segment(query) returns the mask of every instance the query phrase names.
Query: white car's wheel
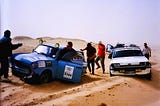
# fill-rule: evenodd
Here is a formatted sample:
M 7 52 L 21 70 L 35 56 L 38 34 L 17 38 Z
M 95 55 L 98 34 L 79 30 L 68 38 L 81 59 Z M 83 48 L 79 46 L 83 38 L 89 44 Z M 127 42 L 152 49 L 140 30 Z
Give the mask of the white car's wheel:
M 110 77 L 114 76 L 111 72 L 111 65 L 109 69 Z

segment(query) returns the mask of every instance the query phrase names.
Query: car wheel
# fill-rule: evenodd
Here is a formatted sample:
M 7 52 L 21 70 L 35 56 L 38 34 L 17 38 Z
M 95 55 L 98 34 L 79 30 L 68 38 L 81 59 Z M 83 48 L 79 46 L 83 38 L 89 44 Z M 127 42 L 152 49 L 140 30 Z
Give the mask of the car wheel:
M 110 71 L 110 77 L 114 76 L 113 75 L 113 73 L 112 75 Z
M 43 72 L 40 76 L 40 83 L 45 83 L 49 82 L 51 78 L 51 74 L 48 72 L 47 71 Z
M 109 69 L 110 77 L 114 76 L 111 72 L 111 65 Z
M 145 76 L 147 80 L 151 80 L 152 76 L 152 74 L 150 73 Z

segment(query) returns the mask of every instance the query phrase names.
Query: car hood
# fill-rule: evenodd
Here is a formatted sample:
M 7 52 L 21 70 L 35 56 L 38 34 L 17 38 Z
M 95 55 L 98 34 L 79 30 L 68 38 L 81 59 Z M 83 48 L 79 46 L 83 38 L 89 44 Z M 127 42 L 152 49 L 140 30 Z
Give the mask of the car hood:
M 16 54 L 13 56 L 14 60 L 23 61 L 21 62 L 31 63 L 42 60 L 50 60 L 53 58 L 49 57 L 48 57 L 42 54 L 32 53 L 28 53 L 30 54 Z
M 140 63 L 141 62 L 148 62 L 148 59 L 144 56 L 134 56 L 132 57 L 125 57 L 113 58 L 110 63 L 112 64 L 113 63 L 120 63 L 120 65 L 128 65 L 128 63 L 133 64 L 135 65 Z

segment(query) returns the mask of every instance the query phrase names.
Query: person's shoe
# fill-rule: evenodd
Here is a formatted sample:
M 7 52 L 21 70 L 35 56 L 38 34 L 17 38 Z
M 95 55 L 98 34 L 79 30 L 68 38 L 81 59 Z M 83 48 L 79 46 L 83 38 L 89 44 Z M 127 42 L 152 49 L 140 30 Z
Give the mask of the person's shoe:
M 95 69 L 99 69 L 101 67 L 99 66 Z

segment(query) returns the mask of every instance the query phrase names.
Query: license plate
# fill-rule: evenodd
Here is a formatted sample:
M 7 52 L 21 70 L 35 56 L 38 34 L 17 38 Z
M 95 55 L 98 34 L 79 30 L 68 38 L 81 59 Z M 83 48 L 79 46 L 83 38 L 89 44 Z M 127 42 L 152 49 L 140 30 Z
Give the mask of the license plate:
M 122 73 L 125 73 L 125 70 L 121 70 L 118 72 Z

